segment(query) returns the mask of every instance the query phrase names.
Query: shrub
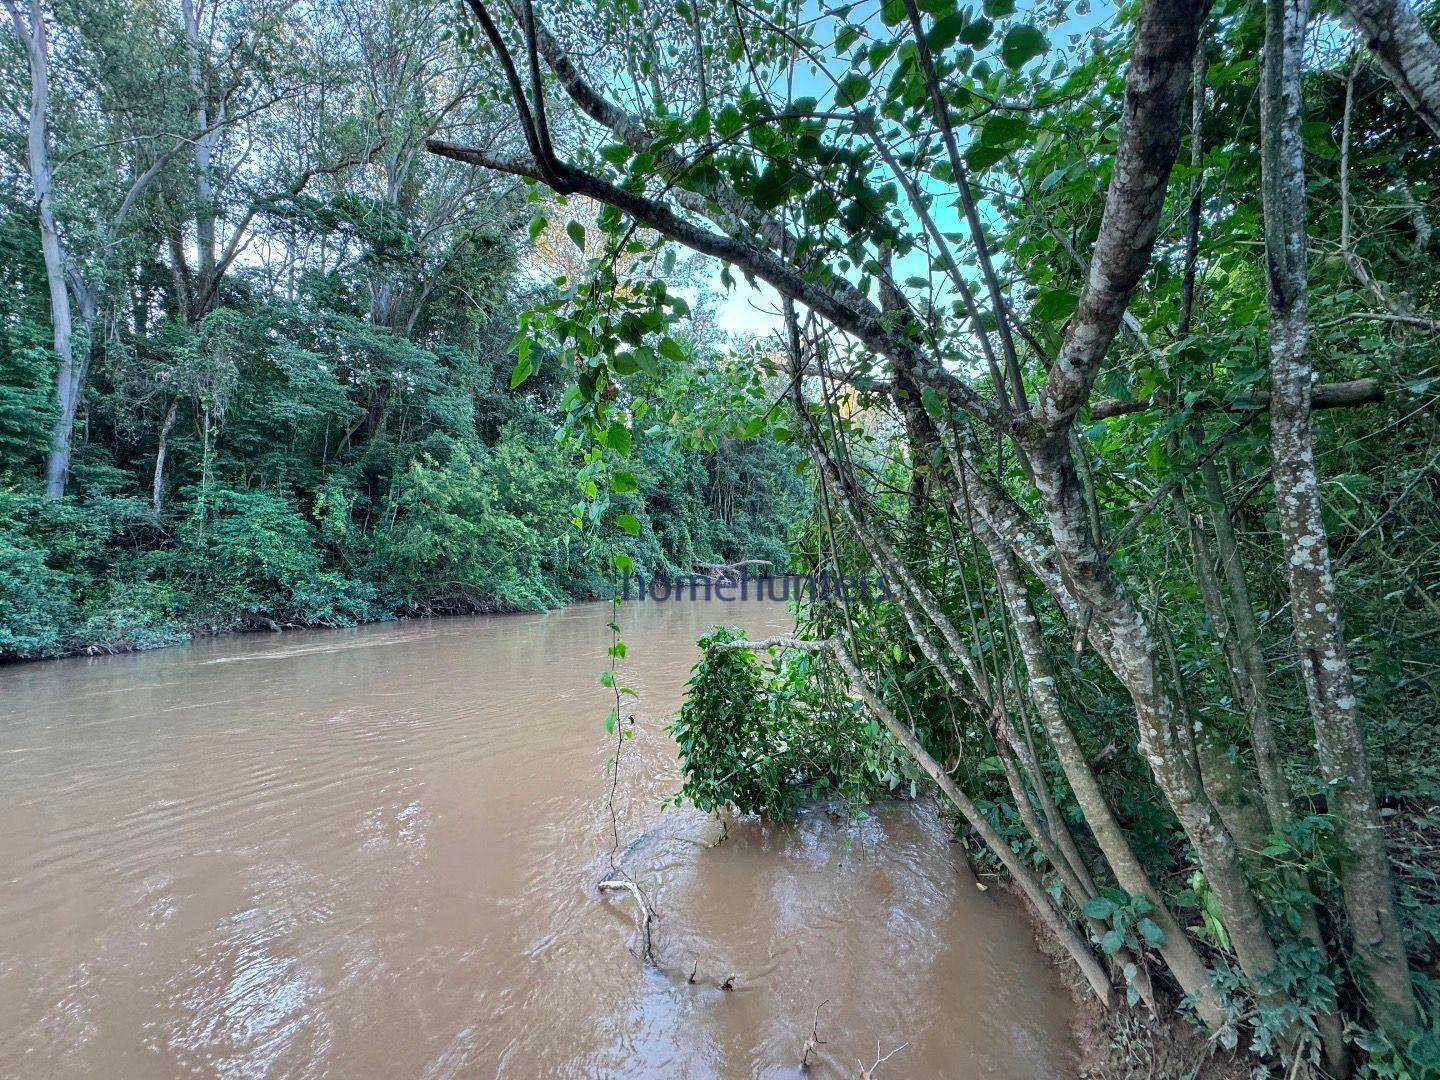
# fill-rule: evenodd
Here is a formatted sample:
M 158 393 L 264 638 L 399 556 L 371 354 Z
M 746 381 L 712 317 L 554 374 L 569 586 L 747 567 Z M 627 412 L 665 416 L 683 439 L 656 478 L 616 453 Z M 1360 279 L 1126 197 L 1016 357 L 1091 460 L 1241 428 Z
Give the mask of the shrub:
M 392 492 L 392 522 L 374 539 L 372 575 L 388 583 L 401 606 L 426 611 L 470 611 L 501 607 L 542 608 L 559 605 L 561 598 L 550 586 L 543 571 L 547 545 L 542 535 L 506 508 L 486 459 L 459 445 L 445 464 L 426 454 L 411 464 Z
M 827 695 L 825 679 L 811 679 L 816 656 L 810 653 L 787 654 L 768 670 L 749 649 L 711 650 L 710 645 L 744 638 L 738 629 L 717 628 L 699 643 L 705 651 L 691 676 L 687 698 L 670 730 L 678 745 L 684 783 L 675 801 L 687 800 L 706 812 L 727 809 L 779 819 L 791 818 L 807 801 L 834 796 L 857 803 L 896 788 L 904 777 L 896 770 L 892 745 L 846 695 Z
M 64 576 L 45 564 L 45 551 L 0 532 L 0 658 L 23 658 L 55 655 L 61 652 L 67 626 L 72 614 L 70 590 Z
M 207 492 L 205 513 L 197 512 L 184 522 L 178 537 L 177 575 L 195 597 L 191 617 L 221 630 L 259 622 L 348 623 L 371 616 L 375 610 L 374 589 L 322 569 L 317 532 L 288 499 L 276 493 L 219 487 Z

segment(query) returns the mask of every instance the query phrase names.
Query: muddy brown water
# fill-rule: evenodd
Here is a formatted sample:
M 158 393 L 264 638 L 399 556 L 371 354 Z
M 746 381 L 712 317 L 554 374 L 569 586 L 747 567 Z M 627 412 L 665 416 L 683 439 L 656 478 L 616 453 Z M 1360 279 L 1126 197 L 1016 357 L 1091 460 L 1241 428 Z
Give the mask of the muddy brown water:
M 698 635 L 717 621 L 768 634 L 787 625 L 781 604 L 700 602 L 629 604 L 623 612 L 639 735 L 625 750 L 617 803 L 626 863 L 656 903 L 655 945 L 663 971 L 639 963 L 634 902 L 597 893 L 612 840 L 605 810 L 604 658 L 609 605 L 592 603 L 549 614 L 396 623 L 348 630 L 226 637 L 150 654 L 59 661 L 0 669 L 0 1074 L 17 1076 L 736 1077 L 793 1075 L 818 1007 L 821 1048 L 809 1076 L 857 1076 L 857 1064 L 902 1046 L 877 1077 L 1069 1077 L 1076 1069 L 1068 1000 L 1009 898 L 977 890 L 957 848 L 926 805 L 893 804 L 858 825 L 815 810 L 788 827 L 738 821 L 717 848 L 708 818 L 660 806 L 677 782 L 673 748 L 661 725 L 678 704 Z

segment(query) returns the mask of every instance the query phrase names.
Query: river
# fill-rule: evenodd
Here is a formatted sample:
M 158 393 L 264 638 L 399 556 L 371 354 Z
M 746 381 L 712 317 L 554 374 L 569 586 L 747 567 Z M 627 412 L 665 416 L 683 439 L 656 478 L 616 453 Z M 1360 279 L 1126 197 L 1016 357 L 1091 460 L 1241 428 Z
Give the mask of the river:
M 857 825 L 816 810 L 785 826 L 738 821 L 714 848 L 714 824 L 693 810 L 660 809 L 678 782 L 673 750 L 662 724 L 679 703 L 697 637 L 717 621 L 763 635 L 786 627 L 782 604 L 699 602 L 629 604 L 622 612 L 639 735 L 625 746 L 615 804 L 628 866 L 653 898 L 658 970 L 637 960 L 636 904 L 625 894 L 598 894 L 612 844 L 606 794 L 603 670 L 610 605 L 589 603 L 554 613 L 402 622 L 346 630 L 218 637 L 155 653 L 61 660 L 0 669 L 0 1073 L 7 1076 L 444 1077 L 792 1077 L 812 1028 L 822 1040 L 808 1076 L 849 1076 L 891 1050 L 876 1077 L 1070 1077 L 1077 1069 L 1069 1001 L 1010 898 L 979 888 L 931 807 L 896 803 Z

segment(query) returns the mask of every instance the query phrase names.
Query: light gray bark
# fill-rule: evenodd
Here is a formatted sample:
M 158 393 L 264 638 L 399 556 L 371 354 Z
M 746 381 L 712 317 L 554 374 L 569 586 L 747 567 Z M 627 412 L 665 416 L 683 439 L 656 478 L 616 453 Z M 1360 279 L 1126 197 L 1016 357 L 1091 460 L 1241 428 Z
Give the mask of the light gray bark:
M 1039 624 L 1013 552 L 993 530 L 984 529 L 981 537 L 992 561 L 1028 673 L 1028 688 L 1039 716 L 1092 833 L 1120 887 L 1133 896 L 1144 897 L 1154 905 L 1151 917 L 1165 934 L 1158 949 L 1183 992 L 1191 996 L 1204 1023 L 1217 1027 L 1224 1015 L 1209 983 L 1209 972 L 1134 853 L 1065 716 L 1054 669 L 1039 629 Z
M 195 298 L 208 301 L 211 293 L 210 285 L 217 271 L 216 240 L 216 194 L 214 178 L 214 157 L 220 135 L 220 128 L 211 124 L 209 95 L 205 70 L 205 47 L 201 37 L 200 16 L 195 0 L 182 0 L 181 9 L 189 78 L 197 136 L 194 143 L 196 202 L 195 216 L 198 284 Z M 191 323 L 196 322 L 207 312 L 191 310 L 186 317 Z
M 168 436 L 175 419 L 179 402 L 179 397 L 172 399 L 160 428 L 152 484 L 152 504 L 154 512 L 157 516 L 162 512 L 166 459 L 167 461 Z
M 1341 622 L 1314 459 L 1310 412 L 1312 369 L 1307 350 L 1309 330 L 1304 199 L 1301 60 L 1309 0 L 1267 0 L 1266 38 L 1261 95 L 1262 186 L 1270 325 L 1271 449 L 1277 507 L 1288 576 L 1296 644 L 1316 734 L 1316 747 L 1341 850 L 1341 878 L 1354 944 L 1355 967 L 1377 1021 L 1392 1034 L 1410 1030 L 1417 1021 L 1413 989 L 1396 910 L 1381 821 L 1369 774 L 1353 676 Z
M 1405 99 L 1435 134 L 1440 135 L 1440 48 L 1426 30 L 1409 0 L 1346 0 L 1346 9 L 1365 37 L 1367 45 L 1381 67 Z
M 65 492 L 73 449 L 74 424 L 84 387 L 91 337 L 98 306 L 92 288 L 70 261 L 54 215 L 53 175 L 49 158 L 49 34 L 40 0 L 29 0 L 28 13 L 22 11 L 17 0 L 3 0 L 11 21 L 26 51 L 30 73 L 30 102 L 27 126 L 27 154 L 40 232 L 52 321 L 52 344 L 58 360 L 55 389 L 55 414 L 45 472 L 45 494 L 48 499 L 59 499 Z

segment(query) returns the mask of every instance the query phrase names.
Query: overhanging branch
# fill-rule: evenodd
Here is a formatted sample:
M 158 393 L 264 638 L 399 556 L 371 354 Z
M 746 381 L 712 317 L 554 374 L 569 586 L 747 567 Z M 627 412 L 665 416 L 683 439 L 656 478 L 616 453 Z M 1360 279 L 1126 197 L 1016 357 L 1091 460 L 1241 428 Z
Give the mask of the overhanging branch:
M 1383 402 L 1385 392 L 1376 378 L 1363 378 L 1358 380 L 1316 385 L 1311 394 L 1311 409 L 1351 408 Z M 1092 417 L 1098 420 L 1151 411 L 1168 411 L 1177 407 L 1170 394 L 1157 393 L 1137 401 L 1106 399 L 1095 402 L 1091 410 Z M 1231 396 L 1222 400 L 1198 399 L 1190 408 L 1195 412 L 1264 410 L 1269 408 L 1271 395 L 1267 390 Z

